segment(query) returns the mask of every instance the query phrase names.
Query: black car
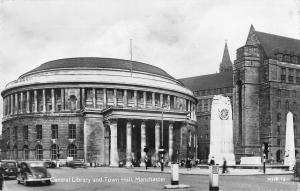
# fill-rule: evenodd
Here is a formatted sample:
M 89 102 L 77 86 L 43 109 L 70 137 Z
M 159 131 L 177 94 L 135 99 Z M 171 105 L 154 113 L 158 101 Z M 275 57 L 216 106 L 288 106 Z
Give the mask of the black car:
M 45 166 L 47 168 L 56 168 L 56 163 L 54 161 L 48 160 L 43 162 L 45 163 Z
M 85 161 L 79 160 L 73 160 L 69 162 L 68 161 L 68 166 L 72 168 L 87 168 L 87 165 L 83 162 Z
M 22 181 L 26 187 L 29 183 L 38 182 L 44 182 L 48 185 L 52 184 L 51 183 L 52 177 L 51 175 L 46 168 L 44 162 L 24 162 L 20 163 L 20 172 L 17 178 L 17 181 L 19 185 Z
M 3 169 L 3 177 L 6 178 L 12 178 L 16 179 L 18 174 L 17 162 L 13 160 L 1 160 L 1 165 Z

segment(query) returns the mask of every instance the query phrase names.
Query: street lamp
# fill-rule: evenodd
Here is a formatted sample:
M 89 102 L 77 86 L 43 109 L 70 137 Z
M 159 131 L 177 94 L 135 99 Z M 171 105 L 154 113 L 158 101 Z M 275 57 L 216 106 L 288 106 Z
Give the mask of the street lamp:
M 161 122 L 162 124 L 161 137 L 162 135 L 161 140 L 161 146 L 159 150 L 159 154 L 161 155 L 161 170 L 163 173 L 164 169 L 164 158 L 165 150 L 163 144 L 164 144 L 163 141 L 163 129 L 164 131 L 163 126 L 163 113 L 165 108 L 168 108 L 168 105 L 162 105 L 162 117 Z

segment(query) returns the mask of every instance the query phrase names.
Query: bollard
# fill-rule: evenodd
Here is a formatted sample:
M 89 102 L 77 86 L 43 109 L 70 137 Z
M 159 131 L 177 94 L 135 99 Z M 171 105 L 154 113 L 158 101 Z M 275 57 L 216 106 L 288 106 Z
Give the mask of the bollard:
M 219 166 L 217 165 L 213 165 L 209 166 L 209 191 L 219 191 Z
M 173 163 L 175 164 L 171 164 L 171 185 L 179 185 L 179 167 L 178 163 Z

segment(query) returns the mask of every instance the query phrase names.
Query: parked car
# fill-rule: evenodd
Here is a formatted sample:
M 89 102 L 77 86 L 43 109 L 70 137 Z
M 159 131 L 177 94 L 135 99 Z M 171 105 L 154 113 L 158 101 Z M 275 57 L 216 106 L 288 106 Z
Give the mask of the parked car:
M 50 160 L 45 160 L 47 161 L 44 161 L 46 169 L 47 168 L 56 168 L 56 163 L 55 162 Z
M 18 174 L 17 162 L 13 160 L 1 160 L 1 165 L 3 169 L 3 177 L 6 178 L 12 178 L 16 179 Z
M 20 165 L 20 172 L 18 176 L 17 175 L 17 180 L 18 184 L 23 183 L 24 183 L 25 186 L 28 186 L 29 183 L 38 182 L 44 182 L 48 185 L 52 184 L 51 183 L 52 177 L 51 175 L 46 168 L 44 164 L 44 162 L 37 162 L 34 161 L 30 162 L 21 162 Z
M 87 168 L 87 167 L 83 160 L 78 160 L 80 159 L 76 160 L 73 160 L 69 162 L 68 161 L 68 166 L 72 168 Z

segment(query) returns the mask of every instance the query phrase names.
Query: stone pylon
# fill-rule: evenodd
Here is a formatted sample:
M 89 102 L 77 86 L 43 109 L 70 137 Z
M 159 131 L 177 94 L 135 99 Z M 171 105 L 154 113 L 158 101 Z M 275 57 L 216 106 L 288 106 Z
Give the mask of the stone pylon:
M 289 167 L 289 168 L 291 171 L 295 164 L 295 150 L 294 133 L 293 115 L 291 112 L 288 112 L 286 119 L 286 135 L 285 150 L 284 165 L 290 166 Z
M 226 159 L 228 165 L 232 165 L 235 164 L 234 148 L 233 141 L 233 130 L 232 109 L 230 99 L 221 95 L 216 95 L 213 99 L 211 107 L 210 136 L 210 148 L 209 161 L 214 156 L 215 163 L 221 165 L 223 164 L 223 159 Z

